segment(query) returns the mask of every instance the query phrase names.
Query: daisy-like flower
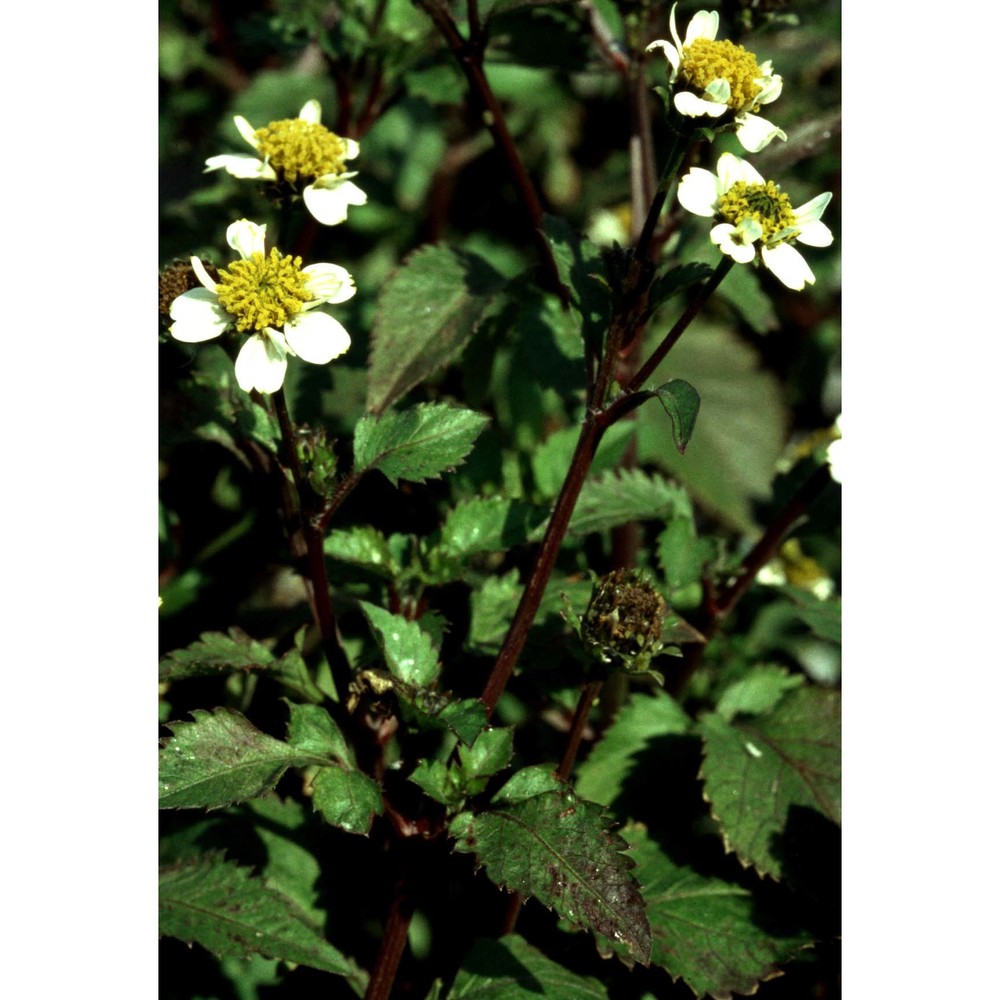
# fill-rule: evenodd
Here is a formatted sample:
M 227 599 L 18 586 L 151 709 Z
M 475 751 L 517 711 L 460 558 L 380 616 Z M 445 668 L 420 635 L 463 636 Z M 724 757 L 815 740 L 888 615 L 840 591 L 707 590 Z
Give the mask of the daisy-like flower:
M 721 221 L 710 231 L 710 239 L 722 252 L 740 263 L 754 262 L 759 242 L 761 260 L 788 288 L 799 291 L 816 279 L 805 260 L 794 246 L 797 242 L 816 247 L 829 246 L 833 240 L 832 232 L 820 219 L 832 196 L 829 192 L 817 196 L 798 208 L 793 208 L 789 198 L 773 181 L 765 181 L 749 163 L 724 152 L 719 158 L 716 175 L 703 168 L 693 168 L 681 179 L 678 189 L 678 200 L 687 210 L 704 217 L 715 217 Z
M 315 99 L 306 102 L 297 118 L 274 121 L 257 130 L 242 116 L 234 116 L 235 125 L 242 136 L 257 151 L 258 156 L 224 154 L 211 157 L 206 161 L 206 172 L 222 168 L 237 178 L 272 181 L 289 191 L 301 195 L 310 213 L 323 225 L 335 225 L 347 219 L 348 207 L 366 204 L 367 195 L 350 180 L 358 174 L 346 170 L 345 162 L 358 156 L 361 147 L 354 139 L 340 137 L 320 124 L 321 104 Z
M 761 106 L 777 100 L 782 88 L 782 77 L 773 73 L 771 60 L 758 65 L 755 54 L 728 40 L 716 40 L 720 18 L 716 11 L 699 11 L 691 18 L 683 43 L 677 31 L 675 2 L 670 13 L 670 29 L 673 41 L 657 40 L 647 46 L 647 51 L 661 49 L 670 66 L 670 84 L 675 87 L 674 104 L 680 114 L 694 118 L 705 116 L 717 120 L 730 115 L 721 125 L 734 123 L 738 140 L 748 152 L 759 152 L 775 138 L 787 139 L 786 134 L 770 122 L 756 115 Z
M 218 270 L 218 281 L 214 281 L 197 255 L 191 258 L 191 266 L 203 287 L 192 289 L 175 298 L 170 307 L 171 326 L 168 332 L 179 341 L 196 344 L 218 336 L 231 327 L 251 334 L 240 350 L 235 365 L 236 380 L 242 389 L 271 393 L 281 388 L 287 368 L 287 355 L 297 356 L 310 363 L 326 364 L 350 348 L 350 337 L 338 320 L 315 308 L 326 303 L 336 304 L 349 300 L 356 292 L 353 279 L 346 269 L 335 264 L 317 263 L 302 267 L 301 257 L 282 256 L 276 248 L 265 254 L 265 227 L 243 219 L 227 227 L 227 242 L 242 258 Z

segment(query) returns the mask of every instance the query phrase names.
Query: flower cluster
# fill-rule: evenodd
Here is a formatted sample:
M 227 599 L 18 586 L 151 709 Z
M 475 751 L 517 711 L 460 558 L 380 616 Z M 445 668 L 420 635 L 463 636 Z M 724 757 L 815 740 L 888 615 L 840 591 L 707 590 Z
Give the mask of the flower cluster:
M 759 259 L 789 289 L 801 290 L 816 277 L 794 244 L 822 247 L 832 244 L 832 232 L 819 220 L 832 196 L 827 191 L 795 209 L 775 181 L 765 180 L 749 162 L 725 152 L 718 159 L 716 173 L 695 166 L 680 181 L 677 200 L 691 213 L 717 219 L 710 233 L 711 242 L 735 262 L 749 264 Z M 755 114 L 761 106 L 775 101 L 782 91 L 782 78 L 773 72 L 770 60 L 759 64 L 754 54 L 728 40 L 717 40 L 719 13 L 701 10 L 692 17 L 682 42 L 677 29 L 675 3 L 669 16 L 672 41 L 658 40 L 647 46 L 647 51 L 661 50 L 669 63 L 674 107 L 684 117 L 709 119 L 718 131 L 733 127 L 745 151 L 758 153 L 775 138 L 786 139 L 784 131 Z
M 325 364 L 344 353 L 350 347 L 350 337 L 340 322 L 316 307 L 345 302 L 356 293 L 352 276 L 341 266 L 322 262 L 303 267 L 301 258 L 281 254 L 275 247 L 265 252 L 265 226 L 243 219 L 227 227 L 227 242 L 241 257 L 218 271 L 218 281 L 213 278 L 197 255 L 191 258 L 191 266 L 201 285 L 176 297 L 170 305 L 171 326 L 168 332 L 179 341 L 196 344 L 219 336 L 230 328 L 250 335 L 239 351 L 235 366 L 236 381 L 243 390 L 273 393 L 283 385 L 289 354 L 315 364 Z

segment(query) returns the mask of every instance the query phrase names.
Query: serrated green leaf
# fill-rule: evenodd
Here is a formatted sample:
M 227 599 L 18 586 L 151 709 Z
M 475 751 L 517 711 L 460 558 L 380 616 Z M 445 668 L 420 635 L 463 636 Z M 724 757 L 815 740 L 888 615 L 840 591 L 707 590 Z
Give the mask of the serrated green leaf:
M 422 759 L 417 764 L 408 779 L 419 787 L 434 800 L 446 806 L 455 806 L 465 798 L 465 794 L 457 781 L 457 774 L 442 761 Z
M 386 665 L 392 675 L 407 685 L 417 688 L 427 687 L 434 681 L 439 671 L 438 657 L 429 635 L 420 628 L 418 624 L 361 600 L 359 604 L 385 657 Z
M 700 581 L 704 565 L 710 561 L 715 553 L 715 545 L 710 538 L 697 538 L 694 517 L 678 514 L 671 519 L 657 540 L 656 552 L 659 565 L 671 589 L 676 590 Z
M 449 513 L 441 530 L 441 549 L 448 557 L 460 558 L 477 553 L 503 551 L 527 541 L 537 527 L 548 519 L 550 511 L 521 501 L 495 497 L 471 499 L 460 504 Z
M 255 836 L 260 838 L 267 850 L 267 861 L 260 872 L 270 886 L 295 901 L 305 914 L 321 927 L 326 918 L 326 911 L 317 905 L 320 895 L 318 888 L 322 869 L 317 857 L 299 840 L 311 823 L 303 803 L 290 799 L 281 799 L 276 793 L 249 801 L 245 807 L 261 821 L 254 824 Z
M 723 692 L 716 705 L 715 712 L 728 722 L 740 714 L 749 715 L 760 715 L 773 709 L 789 691 L 805 684 L 805 677 L 801 674 L 791 674 L 783 667 L 771 664 L 762 664 L 752 668 L 749 674 L 728 686 Z
M 476 942 L 457 973 L 453 986 L 446 995 L 446 1000 L 522 1000 L 606 1000 L 608 993 L 597 979 L 577 975 L 550 959 L 517 935 L 509 935 L 499 940 L 482 939 Z
M 331 558 L 366 568 L 388 579 L 395 579 L 402 571 L 391 549 L 389 542 L 381 532 L 368 525 L 357 525 L 349 528 L 330 531 L 324 540 L 323 546 L 325 555 Z
M 705 783 L 704 795 L 722 829 L 726 850 L 734 852 L 745 867 L 753 865 L 759 873 L 781 879 L 787 859 L 783 854 L 783 839 L 792 809 L 798 807 L 814 810 L 839 825 L 841 806 L 840 777 L 840 692 L 805 686 L 789 693 L 770 714 L 729 724 L 718 714 L 705 715 L 697 725 L 704 741 L 704 758 L 700 773 Z
M 463 785 L 471 795 L 485 788 L 485 780 L 477 783 L 477 779 L 484 779 L 502 770 L 508 766 L 513 755 L 513 727 L 502 727 L 483 730 L 471 746 L 458 748 L 458 769 Z
M 652 738 L 672 734 L 683 734 L 690 728 L 691 720 L 685 711 L 667 694 L 659 690 L 650 695 L 634 693 L 631 701 L 622 708 L 615 720 L 579 768 L 575 784 L 576 791 L 580 796 L 609 807 L 622 790 L 622 784 L 634 767 L 634 758 L 644 750 Z
M 423 403 L 404 411 L 385 413 L 380 416 L 366 415 L 357 425 L 354 442 L 355 472 L 380 470 L 395 487 L 400 479 L 421 483 L 461 464 L 469 453 L 475 440 L 487 424 L 488 417 L 470 410 L 443 403 Z
M 327 822 L 348 832 L 368 836 L 374 816 L 383 814 L 384 806 L 381 791 L 377 783 L 360 771 L 335 766 L 322 768 L 313 779 L 313 799 L 314 809 L 322 814 Z
M 684 453 L 692 436 L 700 404 L 700 398 L 696 390 L 688 383 L 681 379 L 673 379 L 653 390 L 671 420 L 674 443 L 679 453 Z
M 569 533 L 578 536 L 594 532 L 602 532 L 631 521 L 652 520 L 666 520 L 677 514 L 691 515 L 690 500 L 682 488 L 668 481 L 658 474 L 648 474 L 638 470 L 622 470 L 616 473 L 608 473 L 586 482 L 582 489 L 569 525 Z
M 511 891 L 534 896 L 574 926 L 587 928 L 610 939 L 623 942 L 633 959 L 647 966 L 650 952 L 649 927 L 638 885 L 630 872 L 633 862 L 622 853 L 626 843 L 609 829 L 609 822 L 602 807 L 582 799 L 567 789 L 540 794 L 508 805 L 499 805 L 479 814 L 462 813 L 451 823 L 457 851 L 474 854 L 493 882 Z
M 337 724 L 327 711 L 318 705 L 303 705 L 289 702 L 290 717 L 287 736 L 289 745 L 298 751 L 320 757 L 329 756 L 349 766 L 354 766 L 356 762 L 354 753 Z
M 227 634 L 216 632 L 203 632 L 199 639 L 182 649 L 172 651 L 162 659 L 159 674 L 161 681 L 174 681 L 195 676 L 201 676 L 240 670 L 247 671 L 267 669 L 275 663 L 274 654 L 266 647 L 235 626 Z
M 191 943 L 196 942 L 217 956 L 243 957 L 254 954 L 307 966 L 350 979 L 356 991 L 363 991 L 368 976 L 331 945 L 292 900 L 271 888 L 251 871 L 215 854 L 161 869 L 159 887 L 160 933 Z
M 504 286 L 504 278 L 477 255 L 442 246 L 425 246 L 414 252 L 384 286 L 379 296 L 373 330 L 366 409 L 380 414 L 408 391 L 457 357 L 475 331 L 492 299 Z
M 621 832 L 631 847 L 636 865 L 633 873 L 641 884 L 652 934 L 652 962 L 666 969 L 675 982 L 682 977 L 697 997 L 708 995 L 719 1000 L 729 1000 L 734 993 L 755 994 L 759 983 L 780 973 L 779 965 L 809 943 L 809 938 L 801 933 L 777 935 L 762 928 L 756 899 L 749 890 L 718 878 L 702 876 L 690 868 L 675 864 L 648 836 L 644 827 L 631 825 Z
M 262 795 L 271 790 L 289 767 L 326 762 L 312 753 L 304 753 L 261 732 L 239 713 L 227 708 L 217 708 L 213 712 L 197 709 L 192 712 L 195 722 L 174 722 L 167 724 L 175 735 L 164 740 L 159 757 L 160 808 L 216 808 Z

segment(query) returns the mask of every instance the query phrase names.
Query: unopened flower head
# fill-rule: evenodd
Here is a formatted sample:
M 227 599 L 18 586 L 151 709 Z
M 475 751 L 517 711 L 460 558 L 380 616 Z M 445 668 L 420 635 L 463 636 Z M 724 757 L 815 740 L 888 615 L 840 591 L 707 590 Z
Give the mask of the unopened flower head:
M 753 53 L 728 40 L 716 40 L 720 15 L 715 11 L 699 11 L 691 18 L 683 42 L 678 33 L 676 23 L 676 3 L 670 13 L 670 28 L 673 41 L 657 40 L 647 46 L 647 51 L 662 50 L 670 66 L 670 81 L 675 90 L 674 105 L 680 114 L 695 118 L 706 116 L 724 125 L 735 125 L 737 138 L 748 152 L 759 152 L 775 138 L 787 139 L 785 133 L 770 122 L 756 115 L 762 105 L 772 103 L 781 94 L 782 78 L 773 73 L 770 60 L 760 64 Z
M 710 239 L 722 252 L 740 263 L 751 263 L 756 259 L 758 244 L 762 263 L 789 288 L 799 291 L 816 279 L 805 260 L 795 247 L 795 242 L 817 247 L 829 246 L 833 240 L 832 232 L 820 219 L 832 196 L 829 192 L 819 195 L 800 207 L 794 209 L 788 196 L 772 181 L 767 181 L 747 162 L 725 152 L 719 158 L 716 174 L 702 168 L 693 168 L 682 178 L 678 188 L 678 199 L 687 210 L 704 217 L 715 217 L 720 222 L 710 231 Z
M 368 196 L 350 180 L 358 174 L 347 171 L 346 162 L 358 156 L 361 147 L 354 139 L 340 137 L 320 124 L 321 106 L 317 100 L 309 100 L 302 108 L 297 118 L 278 120 L 256 130 L 243 116 L 235 116 L 234 122 L 241 135 L 258 152 L 257 156 L 223 154 L 211 157 L 206 162 L 206 170 L 224 169 L 237 178 L 271 181 L 289 193 L 301 195 L 310 213 L 322 224 L 335 225 L 346 220 L 349 206 L 365 205 Z
M 237 356 L 235 371 L 238 384 L 246 391 L 275 392 L 283 383 L 289 354 L 315 364 L 325 364 L 344 353 L 350 346 L 350 336 L 338 321 L 315 307 L 348 301 L 356 292 L 352 276 L 340 265 L 319 263 L 303 267 L 301 258 L 282 254 L 275 248 L 265 252 L 265 227 L 243 219 L 227 228 L 227 242 L 241 257 L 217 272 L 218 280 L 213 279 L 197 255 L 191 258 L 191 265 L 202 287 L 188 291 L 174 299 L 169 309 L 173 324 L 168 331 L 177 340 L 189 343 L 205 342 L 232 328 L 250 335 Z

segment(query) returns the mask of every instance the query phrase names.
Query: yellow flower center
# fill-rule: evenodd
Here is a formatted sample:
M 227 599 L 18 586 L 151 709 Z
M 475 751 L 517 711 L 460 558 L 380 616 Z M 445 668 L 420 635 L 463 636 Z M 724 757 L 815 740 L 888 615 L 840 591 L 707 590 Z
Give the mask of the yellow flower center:
M 299 179 L 312 180 L 326 174 L 339 174 L 346 170 L 344 162 L 348 147 L 346 141 L 321 125 L 298 119 L 286 119 L 272 122 L 255 132 L 259 151 L 268 161 L 278 176 L 279 181 L 283 180 L 293 184 Z
M 303 304 L 315 297 L 306 287 L 307 276 L 301 271 L 302 257 L 281 256 L 276 248 L 272 248 L 269 257 L 258 251 L 253 253 L 249 259 L 236 261 L 220 272 L 216 291 L 219 303 L 226 311 L 236 317 L 236 326 L 239 331 L 253 330 L 260 331 L 267 327 L 280 328 L 302 309 Z
M 719 214 L 728 222 L 737 227 L 747 217 L 759 223 L 763 230 L 763 242 L 768 244 L 774 235 L 786 229 L 796 230 L 797 220 L 789 199 L 772 180 L 762 184 L 737 181 L 719 200 Z
M 713 40 L 698 38 L 684 48 L 680 70 L 683 76 L 694 88 L 703 91 L 715 80 L 721 78 L 728 81 L 731 91 L 728 106 L 737 111 L 752 107 L 762 87 L 759 82 L 763 76 L 754 54 L 728 40 Z

